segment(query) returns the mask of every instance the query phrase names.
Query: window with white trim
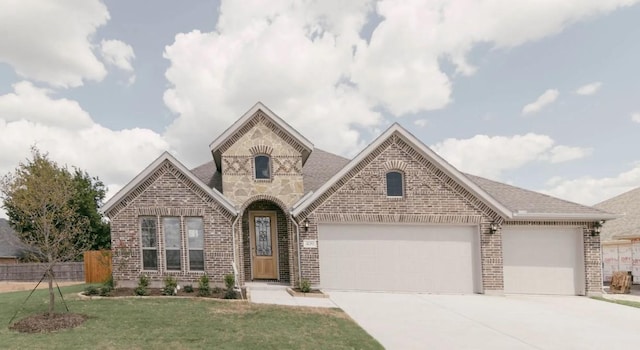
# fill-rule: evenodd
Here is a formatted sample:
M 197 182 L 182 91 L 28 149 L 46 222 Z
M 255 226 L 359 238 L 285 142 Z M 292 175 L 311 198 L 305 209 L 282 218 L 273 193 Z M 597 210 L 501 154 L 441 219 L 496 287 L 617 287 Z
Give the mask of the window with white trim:
M 157 217 L 141 217 L 140 220 L 141 244 L 142 250 L 142 260 L 143 270 L 158 270 L 157 230 Z
M 254 159 L 255 179 L 271 179 L 271 174 L 270 157 L 266 155 L 256 155 Z
M 403 197 L 404 193 L 404 177 L 402 172 L 396 171 L 390 171 L 386 173 L 386 177 L 387 197 Z
M 186 217 L 185 222 L 186 231 L 187 235 L 189 270 L 194 271 L 204 271 L 204 256 L 203 252 L 204 244 L 204 238 L 203 219 L 200 217 Z
M 181 232 L 180 217 L 163 217 L 163 227 L 165 243 L 165 253 L 166 269 L 168 270 L 181 271 Z

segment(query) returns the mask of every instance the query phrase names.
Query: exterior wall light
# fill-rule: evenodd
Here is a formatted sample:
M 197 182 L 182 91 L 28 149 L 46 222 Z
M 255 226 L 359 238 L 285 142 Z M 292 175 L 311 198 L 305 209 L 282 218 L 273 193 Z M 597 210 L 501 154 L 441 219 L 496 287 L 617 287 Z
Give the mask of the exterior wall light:
M 601 221 L 596 222 L 593 224 L 593 228 L 590 230 L 591 236 L 598 236 L 600 233 L 601 232 L 601 228 L 605 222 L 604 220 L 599 220 Z
M 303 223 L 303 228 L 305 232 L 308 232 L 309 228 L 309 222 L 308 218 L 305 218 L 304 222 Z
M 491 234 L 495 234 L 495 232 L 497 232 L 500 227 L 500 226 L 497 222 L 493 221 L 495 222 L 491 222 L 489 229 L 489 233 Z

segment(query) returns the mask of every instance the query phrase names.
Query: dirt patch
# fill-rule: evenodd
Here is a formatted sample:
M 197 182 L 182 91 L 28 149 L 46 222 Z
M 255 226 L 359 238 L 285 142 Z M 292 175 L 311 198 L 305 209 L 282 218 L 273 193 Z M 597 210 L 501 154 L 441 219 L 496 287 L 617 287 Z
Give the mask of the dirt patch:
M 50 316 L 46 313 L 44 314 L 40 314 L 28 317 L 16 322 L 8 328 L 12 330 L 24 333 L 47 333 L 65 329 L 75 328 L 83 323 L 89 317 L 82 314 L 65 313 L 61 314 L 54 314 Z
M 24 282 L 4 281 L 0 281 L 0 293 L 9 292 L 19 291 L 32 290 L 39 282 Z M 83 281 L 66 281 L 64 282 L 58 282 L 58 286 L 62 287 L 72 285 L 83 284 Z M 42 281 L 38 287 L 38 289 L 44 289 L 48 288 L 48 282 Z M 55 289 L 55 283 L 54 286 Z

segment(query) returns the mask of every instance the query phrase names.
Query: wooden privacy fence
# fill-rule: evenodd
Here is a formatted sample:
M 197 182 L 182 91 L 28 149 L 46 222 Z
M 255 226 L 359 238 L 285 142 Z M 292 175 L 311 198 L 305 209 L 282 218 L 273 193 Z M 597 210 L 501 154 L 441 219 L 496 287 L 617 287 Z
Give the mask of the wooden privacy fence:
M 100 251 L 88 251 L 84 253 L 84 278 L 86 283 L 103 283 L 109 278 L 112 272 L 111 257 L 111 251 L 107 250 L 102 250 Z
M 22 281 L 27 282 L 39 281 L 43 275 L 47 265 L 40 263 L 21 263 L 15 264 L 0 265 L 0 281 Z M 56 264 L 53 268 L 55 279 L 59 281 L 82 281 L 84 277 L 84 270 L 82 262 L 66 262 Z

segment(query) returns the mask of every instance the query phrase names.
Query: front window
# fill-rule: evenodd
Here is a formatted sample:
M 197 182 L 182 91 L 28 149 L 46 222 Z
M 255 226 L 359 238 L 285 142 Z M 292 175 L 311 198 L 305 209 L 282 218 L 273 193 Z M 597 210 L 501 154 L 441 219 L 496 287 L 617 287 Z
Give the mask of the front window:
M 140 225 L 142 244 L 142 250 L 143 270 L 157 270 L 158 266 L 157 251 L 157 221 L 155 217 L 142 217 L 140 220 Z
M 254 158 L 255 178 L 258 179 L 270 179 L 270 160 L 269 156 L 259 155 Z
M 163 224 L 165 240 L 165 247 L 166 269 L 169 270 L 181 270 L 181 242 L 180 217 L 165 217 L 163 220 Z
M 200 218 L 193 217 L 191 218 L 186 218 L 186 224 L 189 260 L 189 269 L 195 271 L 204 271 L 204 258 L 203 254 L 204 238 L 203 220 Z
M 403 197 L 403 173 L 396 171 L 391 171 L 386 174 L 387 194 L 388 197 Z

